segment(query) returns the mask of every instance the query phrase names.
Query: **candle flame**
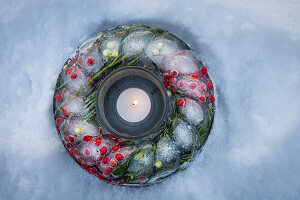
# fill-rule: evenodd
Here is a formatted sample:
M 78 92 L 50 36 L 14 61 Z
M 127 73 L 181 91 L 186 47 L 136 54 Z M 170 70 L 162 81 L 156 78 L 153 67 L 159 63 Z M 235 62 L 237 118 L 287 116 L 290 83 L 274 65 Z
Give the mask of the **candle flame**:
M 135 107 L 138 105 L 138 100 L 133 100 L 131 104 L 134 108 Z

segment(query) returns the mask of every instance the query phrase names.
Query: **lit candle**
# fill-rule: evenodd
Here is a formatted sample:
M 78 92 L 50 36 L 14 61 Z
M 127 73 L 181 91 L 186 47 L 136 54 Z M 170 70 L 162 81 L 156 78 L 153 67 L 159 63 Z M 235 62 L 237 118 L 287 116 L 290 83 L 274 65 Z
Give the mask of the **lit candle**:
M 118 96 L 117 103 L 116 102 L 117 107 L 117 111 L 120 116 L 125 120 L 129 122 L 137 122 L 141 121 L 147 117 L 150 112 L 151 108 L 151 103 L 150 98 L 147 93 L 143 90 L 138 88 L 130 88 L 125 90 Z
M 156 75 L 143 67 L 132 66 L 128 67 L 123 67 L 113 72 L 103 80 L 99 86 L 96 101 L 97 120 L 100 126 L 102 126 L 104 130 L 120 138 L 133 139 L 141 139 L 157 133 L 156 131 L 165 120 L 166 120 L 168 112 L 168 96 L 164 85 Z

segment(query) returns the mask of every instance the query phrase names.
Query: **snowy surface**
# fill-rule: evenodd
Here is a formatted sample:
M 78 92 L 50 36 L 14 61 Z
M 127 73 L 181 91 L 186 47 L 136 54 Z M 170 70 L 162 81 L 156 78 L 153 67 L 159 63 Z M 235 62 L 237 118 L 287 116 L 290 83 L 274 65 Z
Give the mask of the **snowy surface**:
M 300 147 L 299 143 L 300 139 L 300 63 L 300 3 L 296 0 L 232 1 L 234 0 L 192 1 L 129 1 L 45 1 L 1 1 L 0 6 L 0 160 L 0 199 L 190 199 L 300 199 Z M 187 170 L 172 177 L 162 184 L 140 189 L 122 188 L 106 184 L 81 169 L 66 152 L 57 135 L 52 115 L 52 100 L 55 83 L 64 62 L 80 43 L 95 33 L 119 24 L 146 24 L 156 26 L 170 31 L 191 45 L 207 65 L 216 87 L 217 99 L 217 108 L 213 131 L 203 152 Z

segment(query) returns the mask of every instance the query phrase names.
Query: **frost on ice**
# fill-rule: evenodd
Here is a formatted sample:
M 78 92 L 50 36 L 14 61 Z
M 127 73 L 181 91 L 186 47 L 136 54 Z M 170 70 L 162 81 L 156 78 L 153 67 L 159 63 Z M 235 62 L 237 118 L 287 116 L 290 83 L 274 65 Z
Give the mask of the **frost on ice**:
M 204 113 L 200 103 L 197 102 L 191 99 L 187 98 L 185 98 L 185 103 L 180 109 L 187 120 L 194 125 L 199 125 L 200 123 L 204 118 Z
M 142 177 L 149 178 L 152 173 L 153 169 L 154 157 L 154 150 L 153 152 L 151 148 L 144 148 L 135 155 L 128 169 L 128 172 L 132 173 L 135 177 L 141 178 Z
M 129 56 L 131 56 L 139 54 L 143 51 L 145 47 L 154 36 L 155 35 L 151 32 L 146 30 L 142 31 L 135 31 L 131 33 L 126 37 L 122 43 L 123 47 L 123 51 L 124 55 Z
M 174 126 L 173 137 L 174 142 L 178 148 L 183 150 L 185 151 L 189 151 L 192 146 L 193 142 L 193 134 L 191 126 L 189 125 L 185 122 L 180 121 L 177 123 L 178 124 Z

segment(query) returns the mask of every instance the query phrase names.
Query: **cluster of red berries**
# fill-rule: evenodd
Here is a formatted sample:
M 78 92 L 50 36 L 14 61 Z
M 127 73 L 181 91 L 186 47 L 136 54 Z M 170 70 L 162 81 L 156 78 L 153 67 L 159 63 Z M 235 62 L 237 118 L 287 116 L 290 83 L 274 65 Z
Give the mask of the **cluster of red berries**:
M 122 144 L 122 142 L 119 142 L 110 148 L 106 143 L 102 144 L 102 139 L 98 136 L 94 141 L 92 136 L 87 135 L 82 139 L 86 142 L 92 142 L 92 145 L 94 145 L 100 149 L 98 149 L 99 155 L 96 160 L 96 164 L 101 168 L 102 174 L 106 177 L 110 177 L 113 170 L 113 169 L 117 167 L 127 155 L 122 153 L 120 147 Z M 90 156 L 90 152 L 91 151 L 87 148 L 83 150 L 83 155 L 86 156 Z M 84 164 L 82 160 L 77 160 L 79 163 Z M 89 152 L 85 152 L 85 151 L 89 151 Z M 73 154 L 74 156 L 74 151 Z
M 67 75 L 72 74 L 69 76 L 73 79 L 75 79 L 79 76 L 78 75 L 76 72 L 72 72 L 76 70 L 71 69 L 74 67 L 70 66 L 68 67 L 67 67 L 65 71 L 65 75 Z
M 100 165 L 102 169 L 102 172 L 105 177 L 110 177 L 113 170 L 115 168 L 119 165 L 124 158 L 124 156 L 120 151 L 120 145 L 119 143 L 115 145 L 114 145 L 111 150 L 109 154 L 108 155 L 108 150 L 106 146 L 104 146 L 100 148 L 100 152 L 101 156 L 99 157 L 98 161 L 102 162 Z
M 170 87 L 175 91 L 176 89 L 174 85 L 176 82 L 176 77 L 178 76 L 178 72 L 176 71 L 172 71 L 169 73 L 164 73 L 163 75 L 164 79 L 163 83 L 166 88 L 170 88 Z M 199 86 L 202 91 L 206 91 L 208 86 L 209 91 L 213 89 L 213 85 L 211 81 L 207 78 L 205 78 L 207 81 L 207 85 L 203 83 Z M 183 88 L 187 83 L 183 80 L 179 80 L 177 83 L 177 87 L 179 88 Z M 200 75 L 199 76 L 199 71 L 195 71 L 190 77 L 194 80 L 198 80 Z M 188 88 L 193 89 L 197 88 L 198 84 L 197 82 L 191 82 L 188 84 Z M 201 75 L 204 77 L 206 77 L 207 73 L 207 69 L 204 65 L 201 69 Z M 209 95 L 209 102 L 212 103 L 215 101 L 215 98 L 213 94 Z M 183 106 L 185 102 L 183 101 L 185 100 L 180 99 L 177 103 L 178 106 Z M 199 99 L 202 102 L 204 102 L 208 99 L 204 96 L 200 96 Z
M 79 69 L 78 69 L 76 64 L 77 63 L 73 64 L 76 60 L 75 58 L 70 60 L 68 66 L 65 71 L 65 75 L 69 75 L 70 73 L 70 78 L 73 79 L 77 79 L 79 73 L 80 74 L 83 72 Z M 89 66 L 93 66 L 95 63 L 95 59 L 91 57 L 88 57 L 86 60 L 86 64 Z M 91 79 L 89 76 L 87 81 L 89 81 Z

